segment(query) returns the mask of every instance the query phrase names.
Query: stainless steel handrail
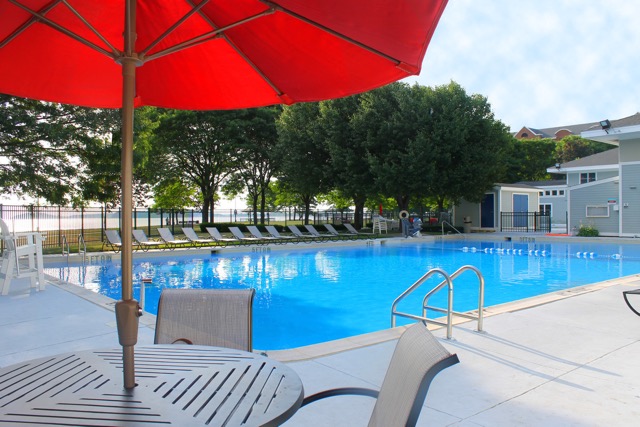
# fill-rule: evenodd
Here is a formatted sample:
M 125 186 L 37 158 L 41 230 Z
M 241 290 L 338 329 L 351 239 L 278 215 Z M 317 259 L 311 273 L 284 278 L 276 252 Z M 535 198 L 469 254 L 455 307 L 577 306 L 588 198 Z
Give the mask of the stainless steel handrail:
M 466 318 L 472 320 L 477 320 L 477 330 L 482 331 L 483 327 L 484 290 L 485 286 L 484 278 L 479 270 L 475 267 L 471 265 L 466 265 L 461 267 L 449 276 L 452 281 L 466 271 L 471 271 L 475 273 L 479 280 L 478 303 L 478 315 L 454 311 L 451 308 L 451 304 L 446 311 L 441 308 L 429 306 L 428 301 L 429 297 L 435 293 L 433 291 L 427 294 L 423 300 L 423 317 L 427 317 L 427 309 L 429 309 L 440 312 L 447 312 L 447 316 L 453 315 Z M 442 287 L 446 282 L 445 280 L 437 286 Z
M 444 235 L 444 225 L 447 224 L 456 231 L 456 232 L 464 237 L 467 237 L 463 234 L 465 233 L 460 232 L 457 228 L 447 221 L 442 220 L 441 225 L 442 235 Z
M 450 277 L 443 269 L 435 268 L 430 270 L 419 279 L 394 300 L 391 310 L 391 326 L 396 327 L 396 316 L 399 316 L 427 322 L 443 326 L 447 326 L 447 338 L 451 338 L 452 332 L 452 327 L 451 316 L 448 314 L 446 323 L 438 321 L 432 319 L 428 319 L 424 316 L 418 316 L 413 314 L 400 312 L 396 311 L 397 306 L 401 300 L 418 288 L 429 278 L 435 274 L 440 274 L 446 279 L 433 289 L 426 295 L 432 294 L 436 292 L 446 285 L 448 285 L 448 303 L 451 308 L 453 304 L 453 285 Z
M 62 235 L 62 255 L 67 255 L 67 258 L 70 254 L 70 247 L 66 237 L 66 235 Z
M 483 331 L 483 318 L 484 290 L 485 284 L 484 279 L 481 273 L 476 267 L 469 265 L 465 265 L 457 270 L 451 275 L 447 274 L 444 270 L 437 268 L 430 270 L 394 300 L 391 309 L 391 326 L 396 327 L 396 315 L 421 321 L 447 327 L 447 339 L 452 339 L 452 321 L 454 315 L 472 320 L 477 320 L 478 327 L 477 331 Z M 466 271 L 472 271 L 477 275 L 479 282 L 478 311 L 477 315 L 459 312 L 453 310 L 453 299 L 454 291 L 453 280 Z M 435 274 L 441 274 L 445 279 L 428 292 L 425 296 L 422 303 L 422 316 L 397 311 L 397 306 L 401 300 L 421 286 L 424 282 Z M 447 309 L 427 305 L 429 298 L 446 286 L 448 290 Z M 445 323 L 437 320 L 427 318 L 427 309 L 447 314 Z

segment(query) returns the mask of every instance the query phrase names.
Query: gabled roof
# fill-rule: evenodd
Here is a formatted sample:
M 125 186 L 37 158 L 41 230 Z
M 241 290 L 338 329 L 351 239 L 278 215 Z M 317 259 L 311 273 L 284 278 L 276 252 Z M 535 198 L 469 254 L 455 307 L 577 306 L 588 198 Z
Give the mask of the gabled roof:
M 600 122 L 593 122 L 580 124 L 566 125 L 541 129 L 537 129 L 526 126 L 525 127 L 533 132 L 537 136 L 544 138 L 555 138 L 557 132 L 563 130 L 567 130 L 575 135 L 580 135 L 582 132 L 595 129 L 601 129 Z M 640 125 L 640 113 L 636 113 L 633 115 L 615 120 L 610 120 L 613 127 L 618 127 L 634 125 Z
M 571 161 L 560 165 L 561 167 L 558 172 L 562 173 L 563 170 L 567 169 L 584 168 L 588 168 L 606 166 L 617 166 L 619 163 L 619 148 L 614 148 L 609 150 Z M 549 168 L 548 171 L 551 170 L 556 168 Z
M 567 184 L 565 179 L 560 179 L 562 180 L 557 180 L 535 181 L 523 181 L 516 183 L 518 184 L 522 184 L 539 188 L 542 187 L 555 187 L 566 186 L 566 183 Z

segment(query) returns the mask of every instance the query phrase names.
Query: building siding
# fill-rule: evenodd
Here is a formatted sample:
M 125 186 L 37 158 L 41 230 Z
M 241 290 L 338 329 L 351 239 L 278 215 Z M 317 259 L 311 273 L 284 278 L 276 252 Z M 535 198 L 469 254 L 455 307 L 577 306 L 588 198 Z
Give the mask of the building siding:
M 621 231 L 622 235 L 640 235 L 640 164 L 631 164 L 633 165 L 621 164 L 621 193 L 620 208 L 622 216 L 622 226 Z
M 619 231 L 619 212 L 614 210 L 614 204 L 608 201 L 618 201 L 618 194 L 619 186 L 617 181 L 610 180 L 606 182 L 586 184 L 581 186 L 573 187 L 570 192 L 570 227 L 576 231 L 579 229 L 580 225 L 591 226 L 595 227 L 602 235 L 618 235 Z M 587 217 L 587 206 L 599 206 L 608 208 L 608 217 Z

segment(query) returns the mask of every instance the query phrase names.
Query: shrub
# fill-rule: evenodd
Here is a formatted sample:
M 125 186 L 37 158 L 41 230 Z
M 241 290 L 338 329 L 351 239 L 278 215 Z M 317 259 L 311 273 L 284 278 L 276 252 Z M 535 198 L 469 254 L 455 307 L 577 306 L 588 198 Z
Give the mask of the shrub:
M 591 226 L 589 226 L 581 225 L 578 230 L 577 236 L 584 237 L 595 237 L 599 236 L 599 232 L 595 227 Z

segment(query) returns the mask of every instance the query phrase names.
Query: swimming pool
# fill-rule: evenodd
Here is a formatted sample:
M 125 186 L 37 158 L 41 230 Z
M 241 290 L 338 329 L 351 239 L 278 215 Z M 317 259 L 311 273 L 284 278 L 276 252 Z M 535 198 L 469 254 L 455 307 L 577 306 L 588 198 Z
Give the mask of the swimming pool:
M 138 299 L 143 280 L 152 282 L 145 284 L 145 310 L 155 314 L 161 289 L 191 287 L 244 288 L 253 287 L 256 291 L 254 302 L 254 348 L 269 350 L 292 348 L 384 329 L 390 326 L 390 307 L 395 298 L 431 268 L 441 268 L 450 273 L 464 265 L 473 265 L 481 271 L 485 279 L 485 307 L 640 272 L 640 245 L 630 245 L 582 243 L 542 243 L 451 241 L 445 240 L 421 243 L 379 244 L 344 247 L 296 248 L 268 251 L 223 253 L 197 255 L 187 252 L 173 252 L 170 257 L 134 258 L 134 296 Z M 69 267 L 65 264 L 47 266 L 46 272 L 117 300 L 121 296 L 119 255 L 93 265 Z M 454 310 L 465 311 L 477 308 L 478 280 L 473 273 L 468 272 L 455 279 Z M 425 293 L 443 279 L 437 276 L 425 283 L 423 290 L 403 301 L 399 309 L 419 314 L 421 300 Z M 446 293 L 432 297 L 433 305 L 446 306 Z

